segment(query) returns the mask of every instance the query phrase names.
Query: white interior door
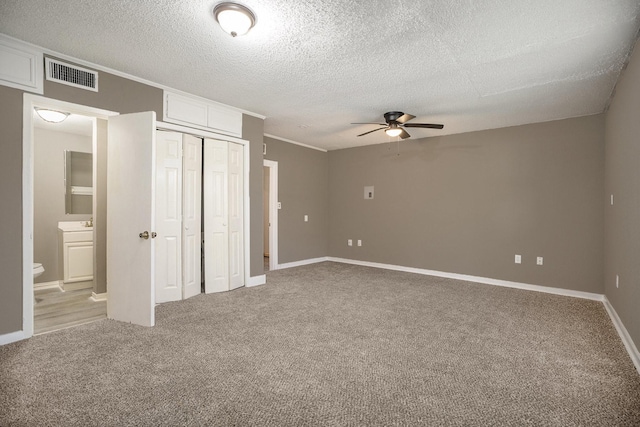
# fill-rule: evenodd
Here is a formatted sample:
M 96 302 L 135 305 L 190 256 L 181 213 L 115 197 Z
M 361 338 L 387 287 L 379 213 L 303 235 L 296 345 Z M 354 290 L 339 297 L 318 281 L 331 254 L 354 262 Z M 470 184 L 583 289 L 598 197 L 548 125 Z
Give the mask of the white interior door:
M 244 166 L 243 147 L 235 143 L 228 143 L 228 182 L 229 186 L 228 191 L 229 259 L 229 289 L 235 289 L 244 285 L 244 235 L 243 231 L 244 213 L 244 205 L 243 191 L 244 185 Z
M 204 265 L 205 293 L 229 291 L 229 263 L 228 224 L 228 143 L 224 141 L 204 139 L 203 198 L 205 220 L 204 229 Z
M 155 273 L 156 303 L 182 300 L 182 262 L 181 257 L 182 235 L 182 183 L 183 179 L 182 162 L 182 134 L 177 132 L 157 131 L 156 142 L 156 227 L 157 236 L 155 243 Z
M 202 139 L 186 134 L 183 137 L 183 243 L 182 247 L 183 289 L 183 298 L 186 299 L 201 293 L 201 214 L 202 210 L 201 201 L 202 159 Z
M 108 134 L 107 257 L 107 281 L 108 287 L 107 316 L 111 319 L 147 326 L 153 326 L 155 322 L 154 261 L 154 240 L 151 235 L 155 227 L 155 125 L 156 119 L 155 112 L 138 113 L 109 117 Z M 145 231 L 150 237 L 145 239 L 138 236 Z

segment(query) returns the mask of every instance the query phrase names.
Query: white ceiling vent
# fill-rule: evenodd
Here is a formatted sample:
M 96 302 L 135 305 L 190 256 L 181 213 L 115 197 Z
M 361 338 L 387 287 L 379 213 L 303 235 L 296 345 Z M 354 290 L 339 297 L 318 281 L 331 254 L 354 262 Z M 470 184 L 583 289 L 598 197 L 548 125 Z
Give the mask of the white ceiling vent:
M 98 73 L 94 71 L 90 70 L 49 58 L 45 58 L 45 62 L 46 80 L 53 81 L 63 84 L 92 91 L 98 92 Z

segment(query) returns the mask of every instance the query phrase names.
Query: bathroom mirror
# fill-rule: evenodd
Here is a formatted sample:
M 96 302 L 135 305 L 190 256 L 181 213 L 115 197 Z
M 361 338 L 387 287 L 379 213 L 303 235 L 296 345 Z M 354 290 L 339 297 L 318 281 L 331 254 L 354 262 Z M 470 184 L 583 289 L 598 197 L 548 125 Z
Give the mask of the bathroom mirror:
M 65 214 L 91 214 L 93 201 L 93 166 L 92 153 L 64 150 L 64 163 L 65 205 Z

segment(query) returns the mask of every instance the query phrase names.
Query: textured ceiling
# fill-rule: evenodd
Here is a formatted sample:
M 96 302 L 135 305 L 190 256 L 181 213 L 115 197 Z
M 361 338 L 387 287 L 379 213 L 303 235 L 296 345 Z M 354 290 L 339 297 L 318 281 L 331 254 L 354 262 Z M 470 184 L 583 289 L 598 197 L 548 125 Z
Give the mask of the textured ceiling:
M 372 1 L 361 2 L 338 0 L 241 0 L 257 14 L 258 24 L 247 36 L 234 38 L 221 31 L 210 12 L 219 1 L 138 0 L 134 1 L 4 0 L 0 4 L 0 32 L 52 50 L 266 116 L 265 133 L 326 149 L 334 149 L 389 141 L 382 131 L 359 138 L 355 136 L 373 127 L 349 125 L 353 122 L 381 121 L 384 111 L 398 110 L 418 116 L 413 122 L 444 123 L 444 130 L 410 129 L 413 138 L 473 131 L 599 113 L 605 109 L 623 65 L 633 46 L 639 29 L 640 0 L 490 0 Z

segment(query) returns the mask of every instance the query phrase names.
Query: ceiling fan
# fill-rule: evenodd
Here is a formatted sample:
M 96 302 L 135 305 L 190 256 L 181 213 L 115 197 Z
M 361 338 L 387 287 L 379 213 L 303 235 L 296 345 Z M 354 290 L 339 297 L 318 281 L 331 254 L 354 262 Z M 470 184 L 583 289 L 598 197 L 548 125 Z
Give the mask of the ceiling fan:
M 372 124 L 384 126 L 358 135 L 358 137 L 384 129 L 386 134 L 392 137 L 398 136 L 403 139 L 409 138 L 410 134 L 403 128 L 420 128 L 443 129 L 444 125 L 440 124 L 416 123 L 406 123 L 416 117 L 416 116 L 397 111 L 384 113 L 386 124 L 380 123 L 350 123 L 353 124 Z

